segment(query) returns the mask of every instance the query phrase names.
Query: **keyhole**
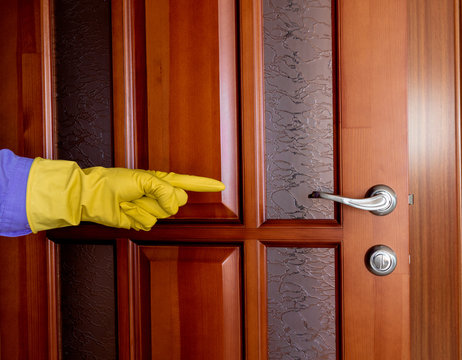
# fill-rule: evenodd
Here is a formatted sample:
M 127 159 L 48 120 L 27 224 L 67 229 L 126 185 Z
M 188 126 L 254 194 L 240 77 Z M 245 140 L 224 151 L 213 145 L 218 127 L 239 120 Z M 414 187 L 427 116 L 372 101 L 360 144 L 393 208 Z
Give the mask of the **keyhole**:
M 382 253 L 378 253 L 374 258 L 374 263 L 377 269 L 382 271 L 388 269 L 390 265 L 390 259 L 388 255 Z
M 387 275 L 394 271 L 397 264 L 397 260 L 396 255 L 392 249 L 387 246 L 383 245 L 377 245 L 372 247 L 366 252 L 365 259 L 365 264 L 369 271 L 374 274 L 378 276 L 382 276 Z

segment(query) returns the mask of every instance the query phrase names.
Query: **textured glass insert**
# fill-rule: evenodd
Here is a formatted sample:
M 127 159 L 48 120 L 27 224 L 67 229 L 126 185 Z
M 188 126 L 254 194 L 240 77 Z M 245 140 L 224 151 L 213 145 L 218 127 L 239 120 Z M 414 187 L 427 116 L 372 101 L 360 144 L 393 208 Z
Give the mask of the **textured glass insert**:
M 73 160 L 78 162 L 81 167 L 99 166 L 113 166 L 112 155 L 112 97 L 111 93 L 112 83 L 111 22 L 111 11 L 110 0 L 55 0 L 54 6 L 55 38 L 54 58 L 55 62 L 56 106 L 58 149 L 58 155 L 60 159 Z
M 321 360 L 336 360 L 336 289 L 335 248 L 282 248 L 268 247 L 267 252 L 268 328 L 268 360 L 292 359 Z
M 115 274 L 115 257 L 113 245 L 76 244 L 68 242 L 60 244 L 60 276 L 62 339 L 62 358 L 67 360 L 76 359 L 117 359 L 116 295 L 114 272 Z
M 112 148 L 112 109 L 111 14 L 110 0 L 54 0 L 54 48 L 57 134 L 58 140 L 58 155 L 60 159 L 77 161 L 81 167 L 113 165 Z M 117 359 L 117 332 L 114 245 L 102 245 L 63 243 L 60 247 L 60 266 L 61 350 L 63 359 Z
M 331 0 L 264 0 L 264 53 L 266 148 L 266 163 L 267 219 L 334 219 L 334 207 L 332 202 L 306 198 L 313 191 L 334 191 L 333 108 L 332 41 Z

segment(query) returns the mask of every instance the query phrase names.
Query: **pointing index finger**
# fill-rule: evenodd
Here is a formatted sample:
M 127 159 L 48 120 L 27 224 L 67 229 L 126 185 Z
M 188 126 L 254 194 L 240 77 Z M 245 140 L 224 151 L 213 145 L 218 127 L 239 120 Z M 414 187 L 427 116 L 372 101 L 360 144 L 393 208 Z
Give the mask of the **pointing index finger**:
M 155 176 L 167 182 L 173 186 L 186 190 L 190 191 L 201 192 L 217 192 L 225 190 L 225 185 L 220 181 L 213 179 L 205 177 L 195 176 L 190 175 L 178 174 L 172 172 L 168 173 L 157 171 L 155 171 Z

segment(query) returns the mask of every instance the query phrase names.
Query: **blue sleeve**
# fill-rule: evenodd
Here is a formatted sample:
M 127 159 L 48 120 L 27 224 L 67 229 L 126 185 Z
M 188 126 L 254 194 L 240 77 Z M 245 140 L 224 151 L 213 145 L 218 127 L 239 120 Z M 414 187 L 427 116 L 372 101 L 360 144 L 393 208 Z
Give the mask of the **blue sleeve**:
M 30 169 L 33 159 L 25 158 L 17 156 L 11 151 L 3 148 L 0 152 L 0 235 L 12 237 L 26 235 L 31 232 L 27 218 L 26 209 L 26 197 L 27 181 Z

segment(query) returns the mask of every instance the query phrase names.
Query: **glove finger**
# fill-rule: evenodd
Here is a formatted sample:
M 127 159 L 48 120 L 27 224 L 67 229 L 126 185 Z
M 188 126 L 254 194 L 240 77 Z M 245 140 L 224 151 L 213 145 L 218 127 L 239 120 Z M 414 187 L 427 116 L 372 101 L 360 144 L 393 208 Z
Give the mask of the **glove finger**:
M 225 185 L 220 181 L 210 178 L 197 176 L 178 174 L 172 172 L 168 173 L 159 171 L 150 171 L 150 173 L 174 186 L 185 190 L 199 192 L 217 192 L 225 190 Z
M 143 197 L 132 202 L 134 203 L 138 206 L 143 209 L 150 214 L 159 219 L 160 218 L 167 218 L 172 215 L 170 214 L 163 209 L 159 204 L 157 200 L 146 196 Z
M 175 215 L 178 211 L 179 205 L 175 189 L 172 185 L 154 176 L 150 176 L 150 178 L 145 189 L 145 194 L 150 197 L 154 199 L 159 203 L 160 207 L 170 215 Z
M 179 206 L 182 206 L 186 204 L 188 200 L 188 196 L 186 192 L 182 189 L 178 188 L 175 188 L 175 193 L 178 203 Z
M 126 215 L 130 222 L 130 227 L 136 230 L 140 230 L 149 231 L 156 222 L 157 221 L 156 217 L 152 215 L 146 211 L 142 208 L 131 202 L 122 202 L 120 205 L 121 210 L 124 215 Z
M 137 206 L 139 206 L 146 211 L 157 218 L 166 218 L 171 216 L 172 214 L 168 212 L 162 208 L 157 200 L 147 196 L 141 198 L 133 201 Z M 177 201 L 178 206 L 182 206 L 186 204 L 188 199 L 187 193 L 183 189 L 174 188 L 175 194 Z

